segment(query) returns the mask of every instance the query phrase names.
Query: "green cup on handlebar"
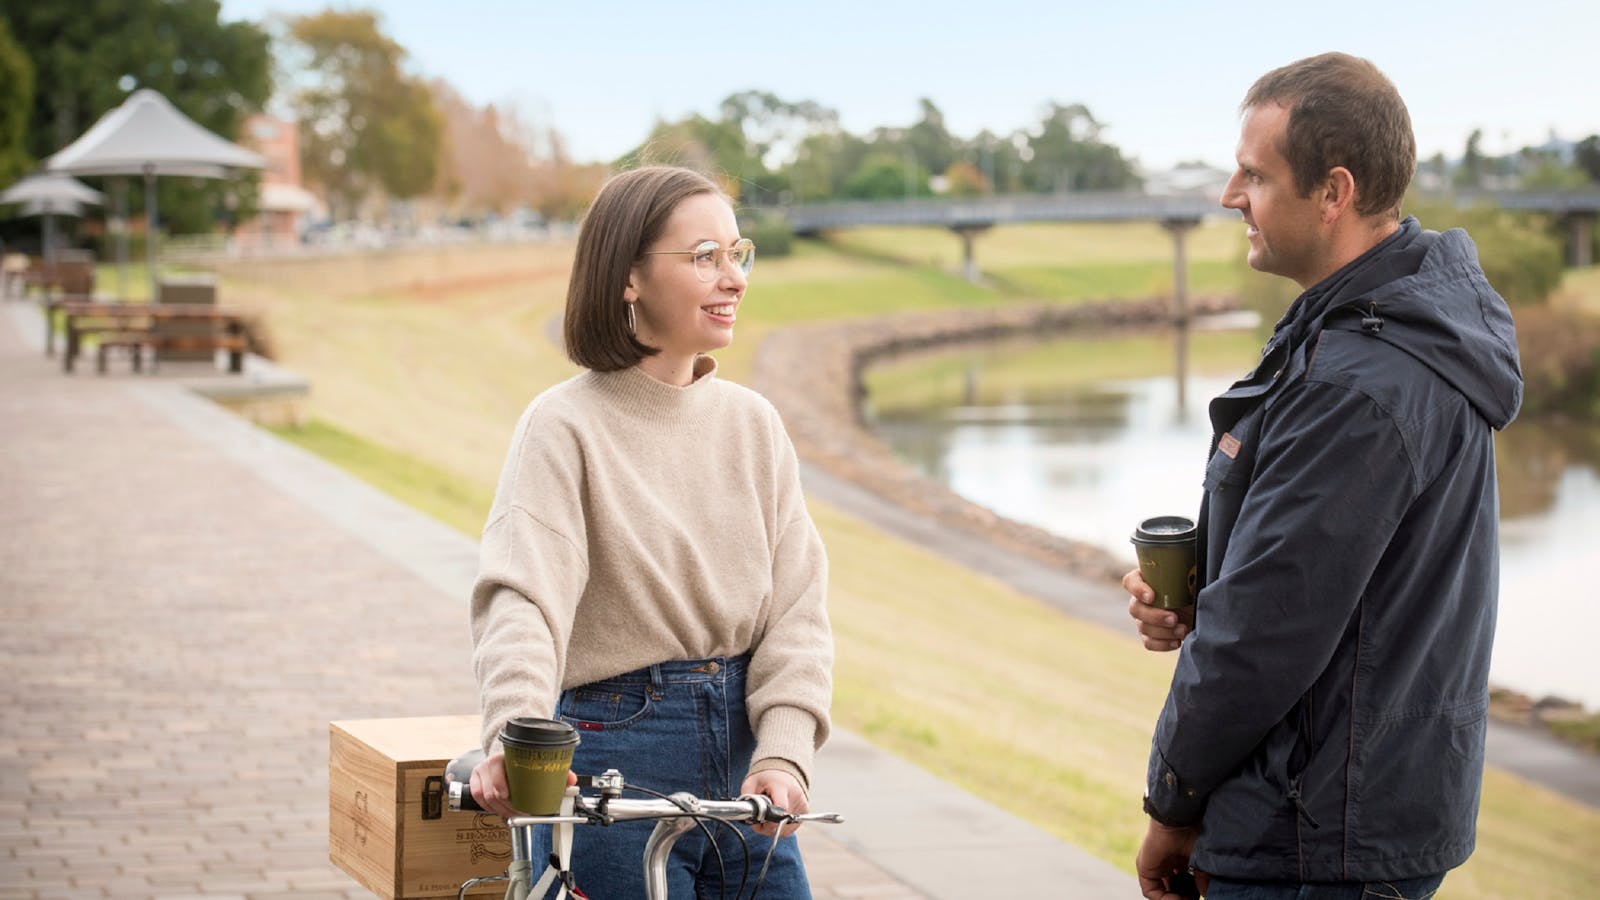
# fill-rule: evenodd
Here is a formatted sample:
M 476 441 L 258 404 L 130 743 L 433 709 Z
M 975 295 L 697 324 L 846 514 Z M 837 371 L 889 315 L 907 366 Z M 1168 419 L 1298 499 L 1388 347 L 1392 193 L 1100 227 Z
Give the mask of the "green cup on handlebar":
M 567 776 L 579 738 L 577 731 L 566 722 L 532 717 L 516 717 L 508 721 L 500 736 L 505 755 L 505 764 L 511 805 L 524 814 L 533 816 L 558 814 L 567 786 Z

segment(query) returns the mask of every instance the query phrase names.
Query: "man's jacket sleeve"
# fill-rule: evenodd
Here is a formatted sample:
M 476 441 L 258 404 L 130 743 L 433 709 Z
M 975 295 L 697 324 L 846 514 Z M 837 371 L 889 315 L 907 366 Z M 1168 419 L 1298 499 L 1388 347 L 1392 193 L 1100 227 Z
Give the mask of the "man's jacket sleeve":
M 1400 520 L 1417 490 L 1409 449 L 1391 417 L 1365 394 L 1346 386 L 1307 379 L 1285 389 L 1263 414 L 1253 476 L 1236 488 L 1246 491 L 1217 576 L 1199 595 L 1195 630 L 1182 648 L 1154 738 L 1147 779 L 1146 812 L 1168 825 L 1188 825 L 1201 819 L 1208 795 L 1247 760 L 1270 729 L 1288 714 L 1328 665 Z

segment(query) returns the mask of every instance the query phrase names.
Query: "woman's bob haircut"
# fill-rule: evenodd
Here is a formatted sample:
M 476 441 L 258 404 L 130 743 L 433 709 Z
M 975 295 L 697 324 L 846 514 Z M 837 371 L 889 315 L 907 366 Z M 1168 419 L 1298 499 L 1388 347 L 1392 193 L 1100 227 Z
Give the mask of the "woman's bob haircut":
M 631 268 L 643 259 L 642 252 L 659 239 L 671 214 L 685 198 L 706 192 L 728 199 L 711 179 L 693 170 L 670 166 L 646 166 L 621 173 L 605 182 L 589 209 L 580 228 L 565 310 L 563 343 L 570 360 L 593 371 L 615 371 L 630 367 L 659 350 L 640 342 L 630 330 L 627 303 L 623 298 Z

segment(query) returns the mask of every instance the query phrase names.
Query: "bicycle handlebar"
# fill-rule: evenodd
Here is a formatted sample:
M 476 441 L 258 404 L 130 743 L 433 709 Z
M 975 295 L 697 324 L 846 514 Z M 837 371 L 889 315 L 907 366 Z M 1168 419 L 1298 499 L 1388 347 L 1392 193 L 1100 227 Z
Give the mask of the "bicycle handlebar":
M 509 827 L 522 827 L 541 824 L 582 824 L 594 821 L 623 821 L 685 817 L 697 817 L 728 821 L 785 823 L 815 821 L 832 824 L 842 823 L 842 817 L 835 813 L 810 813 L 791 815 L 775 805 L 764 795 L 745 795 L 735 800 L 705 800 L 686 793 L 673 794 L 671 799 L 620 799 L 577 794 L 575 805 L 578 814 L 569 816 L 553 815 L 516 817 L 507 821 Z M 450 782 L 448 808 L 452 811 L 483 811 L 465 782 Z

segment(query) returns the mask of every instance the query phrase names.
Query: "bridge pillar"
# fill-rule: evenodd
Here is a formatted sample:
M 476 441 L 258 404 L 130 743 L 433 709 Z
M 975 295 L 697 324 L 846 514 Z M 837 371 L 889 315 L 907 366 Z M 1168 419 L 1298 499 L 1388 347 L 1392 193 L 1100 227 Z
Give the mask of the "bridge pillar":
M 1593 252 L 1594 226 L 1597 216 L 1595 212 L 1570 212 L 1565 216 L 1570 235 L 1569 262 L 1573 267 L 1583 268 L 1594 264 Z
M 1175 361 L 1178 409 L 1181 416 L 1186 404 L 1186 393 L 1188 362 L 1189 317 L 1187 291 L 1187 269 L 1185 239 L 1188 232 L 1199 224 L 1199 220 L 1194 218 L 1161 220 L 1161 226 L 1172 235 L 1174 246 L 1174 264 L 1172 317 L 1175 329 Z
M 976 264 L 974 245 L 976 236 L 992 227 L 992 223 L 965 223 L 965 224 L 950 226 L 951 230 L 961 238 L 963 249 L 963 273 L 967 280 L 977 284 L 982 276 Z

